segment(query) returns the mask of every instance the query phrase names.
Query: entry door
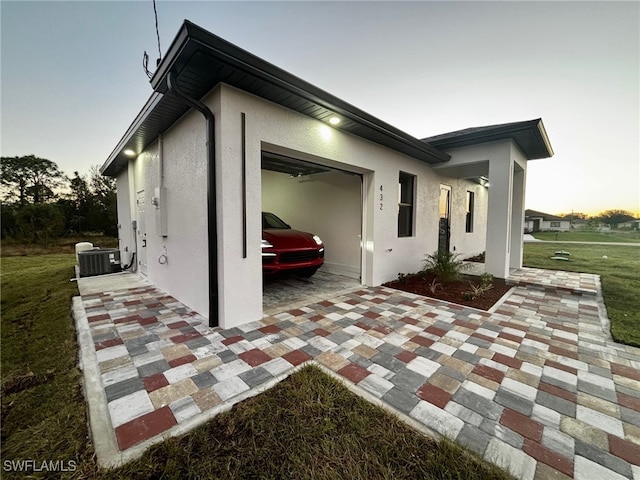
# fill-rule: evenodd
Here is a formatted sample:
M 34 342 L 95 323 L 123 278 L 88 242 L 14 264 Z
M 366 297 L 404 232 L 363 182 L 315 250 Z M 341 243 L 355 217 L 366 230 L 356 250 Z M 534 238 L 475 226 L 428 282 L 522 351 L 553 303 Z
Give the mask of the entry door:
M 137 192 L 137 198 L 136 202 L 137 206 L 137 216 L 136 239 L 136 246 L 137 244 L 136 252 L 139 272 L 145 275 L 147 274 L 147 265 L 146 242 L 147 242 L 145 206 L 145 191 L 143 190 Z
M 438 248 L 439 252 L 450 252 L 450 209 L 451 187 L 444 185 L 440 185 L 439 208 L 439 225 Z

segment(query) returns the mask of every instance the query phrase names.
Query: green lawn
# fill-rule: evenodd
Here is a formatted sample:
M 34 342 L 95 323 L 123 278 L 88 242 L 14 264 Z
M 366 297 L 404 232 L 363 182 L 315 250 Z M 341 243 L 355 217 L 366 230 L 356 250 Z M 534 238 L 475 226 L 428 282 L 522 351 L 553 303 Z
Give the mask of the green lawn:
M 352 479 L 510 479 L 505 472 L 447 441 L 437 443 L 413 430 L 392 416 L 363 400 L 316 368 L 304 369 L 272 389 L 237 406 L 181 438 L 173 438 L 151 448 L 140 458 L 116 470 L 105 471 L 98 468 L 88 436 L 86 409 L 80 386 L 81 375 L 77 368 L 77 347 L 70 312 L 70 297 L 77 294 L 76 284 L 69 282 L 74 262 L 74 254 L 2 257 L 1 272 L 1 289 L 2 461 L 32 459 L 39 463 L 45 461 L 75 462 L 77 471 L 49 475 L 2 472 L 2 478 L 142 479 L 239 478 Z
M 532 235 L 537 239 L 548 241 L 566 241 L 589 242 L 637 243 L 640 243 L 640 232 L 628 231 L 597 232 L 591 231 L 570 231 L 568 232 L 537 232 Z
M 531 267 L 601 274 L 603 294 L 609 318 L 611 322 L 611 332 L 614 339 L 619 342 L 640 347 L 640 247 L 608 245 L 550 244 L 532 242 L 524 244 L 524 265 Z M 558 250 L 570 251 L 571 255 L 569 262 L 560 262 L 549 258 Z

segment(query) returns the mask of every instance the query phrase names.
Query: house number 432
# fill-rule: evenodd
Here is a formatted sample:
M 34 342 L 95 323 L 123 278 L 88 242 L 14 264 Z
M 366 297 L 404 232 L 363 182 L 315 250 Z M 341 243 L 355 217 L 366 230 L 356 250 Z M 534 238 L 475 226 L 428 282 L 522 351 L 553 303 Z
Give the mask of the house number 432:
M 383 210 L 383 187 L 384 186 L 380 185 L 379 190 L 380 191 L 379 196 L 379 210 Z

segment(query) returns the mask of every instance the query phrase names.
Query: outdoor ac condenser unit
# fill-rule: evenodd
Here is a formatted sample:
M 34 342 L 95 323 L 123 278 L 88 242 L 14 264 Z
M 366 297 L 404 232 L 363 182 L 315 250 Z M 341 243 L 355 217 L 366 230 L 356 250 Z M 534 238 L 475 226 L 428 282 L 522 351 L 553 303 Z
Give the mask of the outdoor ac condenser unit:
M 120 253 L 118 249 L 97 249 L 93 250 L 82 251 L 78 253 L 80 277 L 86 277 L 118 272 L 121 270 L 120 257 Z

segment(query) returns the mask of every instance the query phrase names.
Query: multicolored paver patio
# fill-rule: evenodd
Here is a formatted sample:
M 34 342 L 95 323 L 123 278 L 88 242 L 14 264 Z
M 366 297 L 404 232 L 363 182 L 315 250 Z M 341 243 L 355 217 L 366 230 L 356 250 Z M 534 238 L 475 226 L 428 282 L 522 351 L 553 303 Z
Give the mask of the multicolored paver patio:
M 127 460 L 166 435 L 181 434 L 199 422 L 274 383 L 302 363 L 312 360 L 334 372 L 357 391 L 364 391 L 403 416 L 468 447 L 523 479 L 640 479 L 640 349 L 614 343 L 606 332 L 607 321 L 600 295 L 599 278 L 594 275 L 524 269 L 509 278 L 515 286 L 492 312 L 485 312 L 382 287 L 361 288 L 338 297 L 268 317 L 262 321 L 226 330 L 208 328 L 203 318 L 151 285 L 85 295 L 81 298 L 86 316 L 76 314 L 81 338 L 92 343 L 83 347 L 86 384 L 95 391 L 88 395 L 92 417 L 93 435 L 108 435 L 114 448 L 96 449 L 103 466 Z

